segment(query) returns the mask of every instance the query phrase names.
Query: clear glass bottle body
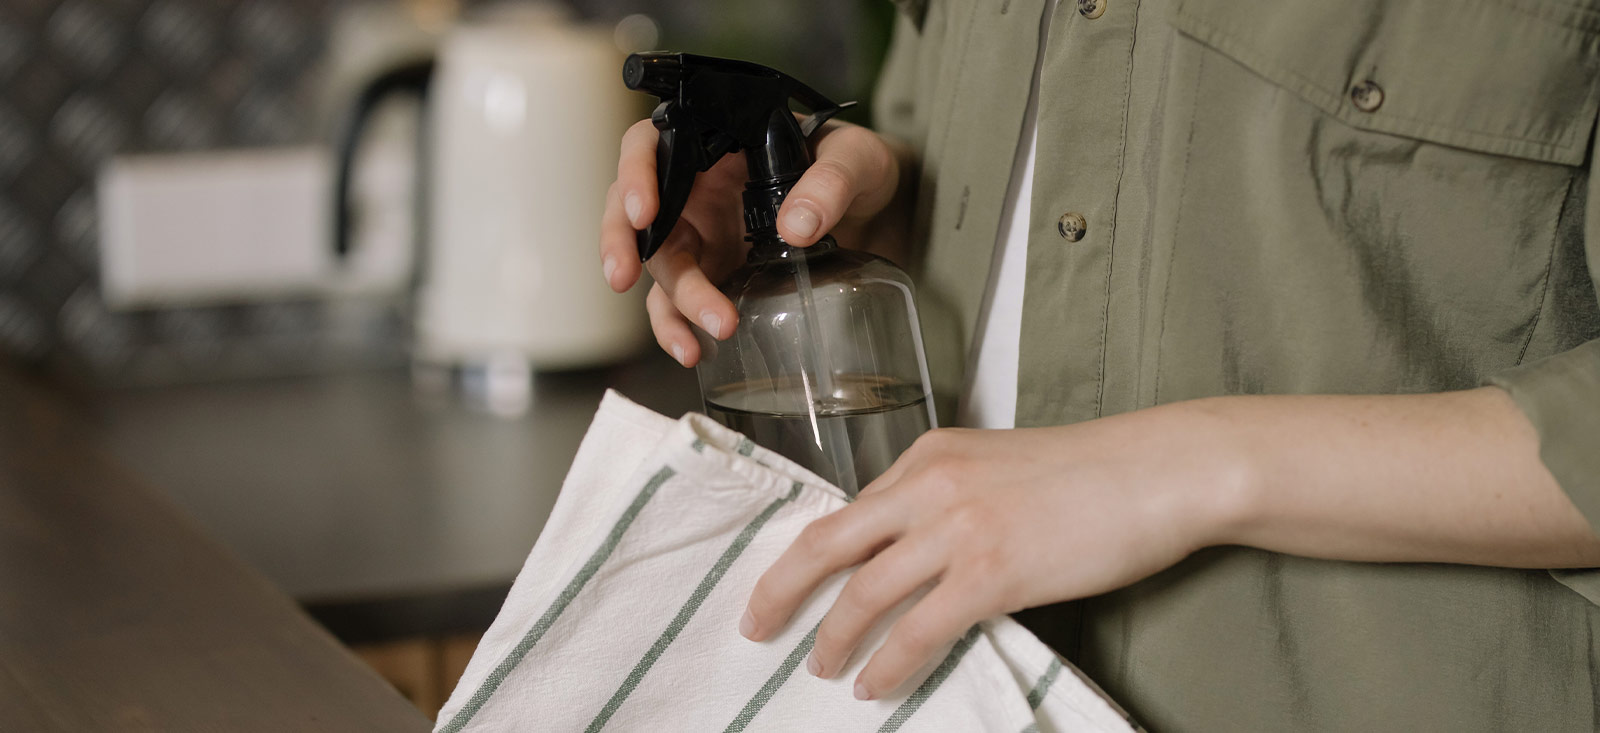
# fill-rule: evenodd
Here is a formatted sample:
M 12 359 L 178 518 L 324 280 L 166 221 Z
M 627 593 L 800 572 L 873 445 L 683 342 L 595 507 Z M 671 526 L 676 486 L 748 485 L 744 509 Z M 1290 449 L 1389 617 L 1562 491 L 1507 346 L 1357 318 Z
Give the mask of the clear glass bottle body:
M 722 289 L 740 312 L 734 334 L 720 343 L 696 328 L 703 349 L 698 372 L 708 415 L 811 470 L 853 494 L 887 469 L 915 438 L 936 424 L 912 283 L 904 271 L 880 256 L 839 248 L 829 236 L 804 250 L 777 243 L 756 244 L 747 263 L 732 275 Z

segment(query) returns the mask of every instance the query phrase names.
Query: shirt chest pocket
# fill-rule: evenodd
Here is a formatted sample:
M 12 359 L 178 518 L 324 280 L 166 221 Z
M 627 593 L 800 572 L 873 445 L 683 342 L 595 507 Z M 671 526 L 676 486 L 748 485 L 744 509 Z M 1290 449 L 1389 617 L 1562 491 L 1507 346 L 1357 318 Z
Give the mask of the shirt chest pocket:
M 1176 12 L 1177 28 L 1352 127 L 1416 138 L 1465 149 L 1575 166 L 1583 163 L 1600 100 L 1600 2 L 1589 6 L 1563 0 L 1380 0 L 1239 2 L 1227 0 L 1186 0 Z
M 1495 154 L 1576 165 L 1583 162 L 1600 100 L 1600 34 L 1600 3 L 1590 6 L 1556 0 L 1411 0 L 1407 3 L 1372 0 L 1332 3 L 1302 0 L 1262 3 L 1189 0 L 1178 9 L 1177 28 L 1350 125 Z
M 1164 176 L 1176 179 L 1171 251 L 1158 362 L 1157 400 L 1236 392 L 1414 392 L 1466 387 L 1529 356 L 1535 328 L 1562 296 L 1594 298 L 1587 277 L 1566 277 L 1582 270 L 1581 211 L 1585 164 L 1600 102 L 1600 4 L 1587 7 L 1570 0 L 1381 0 L 1240 2 L 1236 0 L 1184 0 L 1171 16 L 1177 35 L 1171 58 L 1168 125 L 1184 126 L 1162 153 Z M 1215 374 L 1186 365 L 1222 364 Z

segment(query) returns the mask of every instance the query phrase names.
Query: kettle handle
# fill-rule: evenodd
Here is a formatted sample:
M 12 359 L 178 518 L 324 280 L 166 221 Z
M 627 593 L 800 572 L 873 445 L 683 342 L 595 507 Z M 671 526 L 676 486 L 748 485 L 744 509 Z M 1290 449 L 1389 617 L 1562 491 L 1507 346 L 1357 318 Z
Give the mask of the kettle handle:
M 350 198 L 351 183 L 356 149 L 374 111 L 390 97 L 403 94 L 416 97 L 420 102 L 426 102 L 436 63 L 434 59 L 429 58 L 395 66 L 379 74 L 366 83 L 354 99 L 341 127 L 336 142 L 336 172 L 333 208 L 333 247 L 335 256 L 341 260 L 348 255 L 353 215 Z M 417 166 L 413 189 L 415 211 L 421 212 L 426 179 L 425 130 L 419 130 L 417 145 Z M 414 238 L 419 244 L 423 237 L 420 212 Z

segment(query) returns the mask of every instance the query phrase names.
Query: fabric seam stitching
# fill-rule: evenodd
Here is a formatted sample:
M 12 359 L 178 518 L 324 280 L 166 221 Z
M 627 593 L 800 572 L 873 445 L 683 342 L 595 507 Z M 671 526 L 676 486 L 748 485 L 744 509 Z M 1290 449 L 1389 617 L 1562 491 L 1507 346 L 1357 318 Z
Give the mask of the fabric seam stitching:
M 1105 296 L 1102 309 L 1102 324 L 1101 357 L 1097 377 L 1096 417 L 1104 416 L 1105 410 L 1105 384 L 1109 347 L 1109 315 L 1115 272 L 1115 261 L 1117 217 L 1126 167 L 1128 119 L 1131 113 L 1131 85 L 1138 34 L 1138 21 L 1137 12 L 1139 3 L 1135 0 L 1131 9 L 1134 20 L 1129 29 L 1129 37 L 1124 84 L 1123 114 L 1119 130 L 1119 149 L 1116 157 L 1117 165 L 1117 175 L 1114 183 L 1111 209 L 1108 226 L 1107 259 L 1105 281 Z

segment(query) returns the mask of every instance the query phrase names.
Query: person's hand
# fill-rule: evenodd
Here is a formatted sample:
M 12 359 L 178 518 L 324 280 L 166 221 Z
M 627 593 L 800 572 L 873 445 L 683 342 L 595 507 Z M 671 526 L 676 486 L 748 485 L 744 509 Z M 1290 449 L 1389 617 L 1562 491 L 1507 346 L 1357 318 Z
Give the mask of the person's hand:
M 868 700 L 891 692 L 977 621 L 1035 606 L 1115 590 L 1168 567 L 1200 547 L 1215 544 L 1233 521 L 1244 481 L 1240 466 L 1211 442 L 1217 431 L 1213 418 L 1189 402 L 1065 427 L 1010 430 L 936 430 L 921 437 L 887 472 L 864 489 L 854 503 L 809 525 L 755 585 L 739 633 L 755 641 L 772 637 L 828 576 L 862 562 L 818 628 L 808 670 L 827 679 L 842 670 L 867 631 L 886 613 L 924 586 L 933 587 L 900 618 L 856 679 L 855 697 Z
M 689 325 L 693 321 L 718 340 L 730 336 L 738 319 L 734 306 L 716 287 L 745 257 L 741 194 L 748 173 L 743 153 L 727 156 L 698 178 L 677 225 L 647 266 L 656 283 L 647 295 L 647 310 L 659 346 L 686 367 L 699 361 L 699 347 Z M 778 233 L 788 244 L 807 247 L 841 226 L 859 225 L 877 215 L 894 196 L 900 172 L 896 154 L 886 139 L 863 127 L 831 121 L 811 139 L 816 160 L 795 185 L 781 207 L 778 218 Z M 659 206 L 655 155 L 658 133 L 648 118 L 632 126 L 623 137 L 616 181 L 610 187 L 602 220 L 600 250 L 603 275 L 613 291 L 624 292 L 641 278 L 635 231 L 644 229 L 655 217 Z

